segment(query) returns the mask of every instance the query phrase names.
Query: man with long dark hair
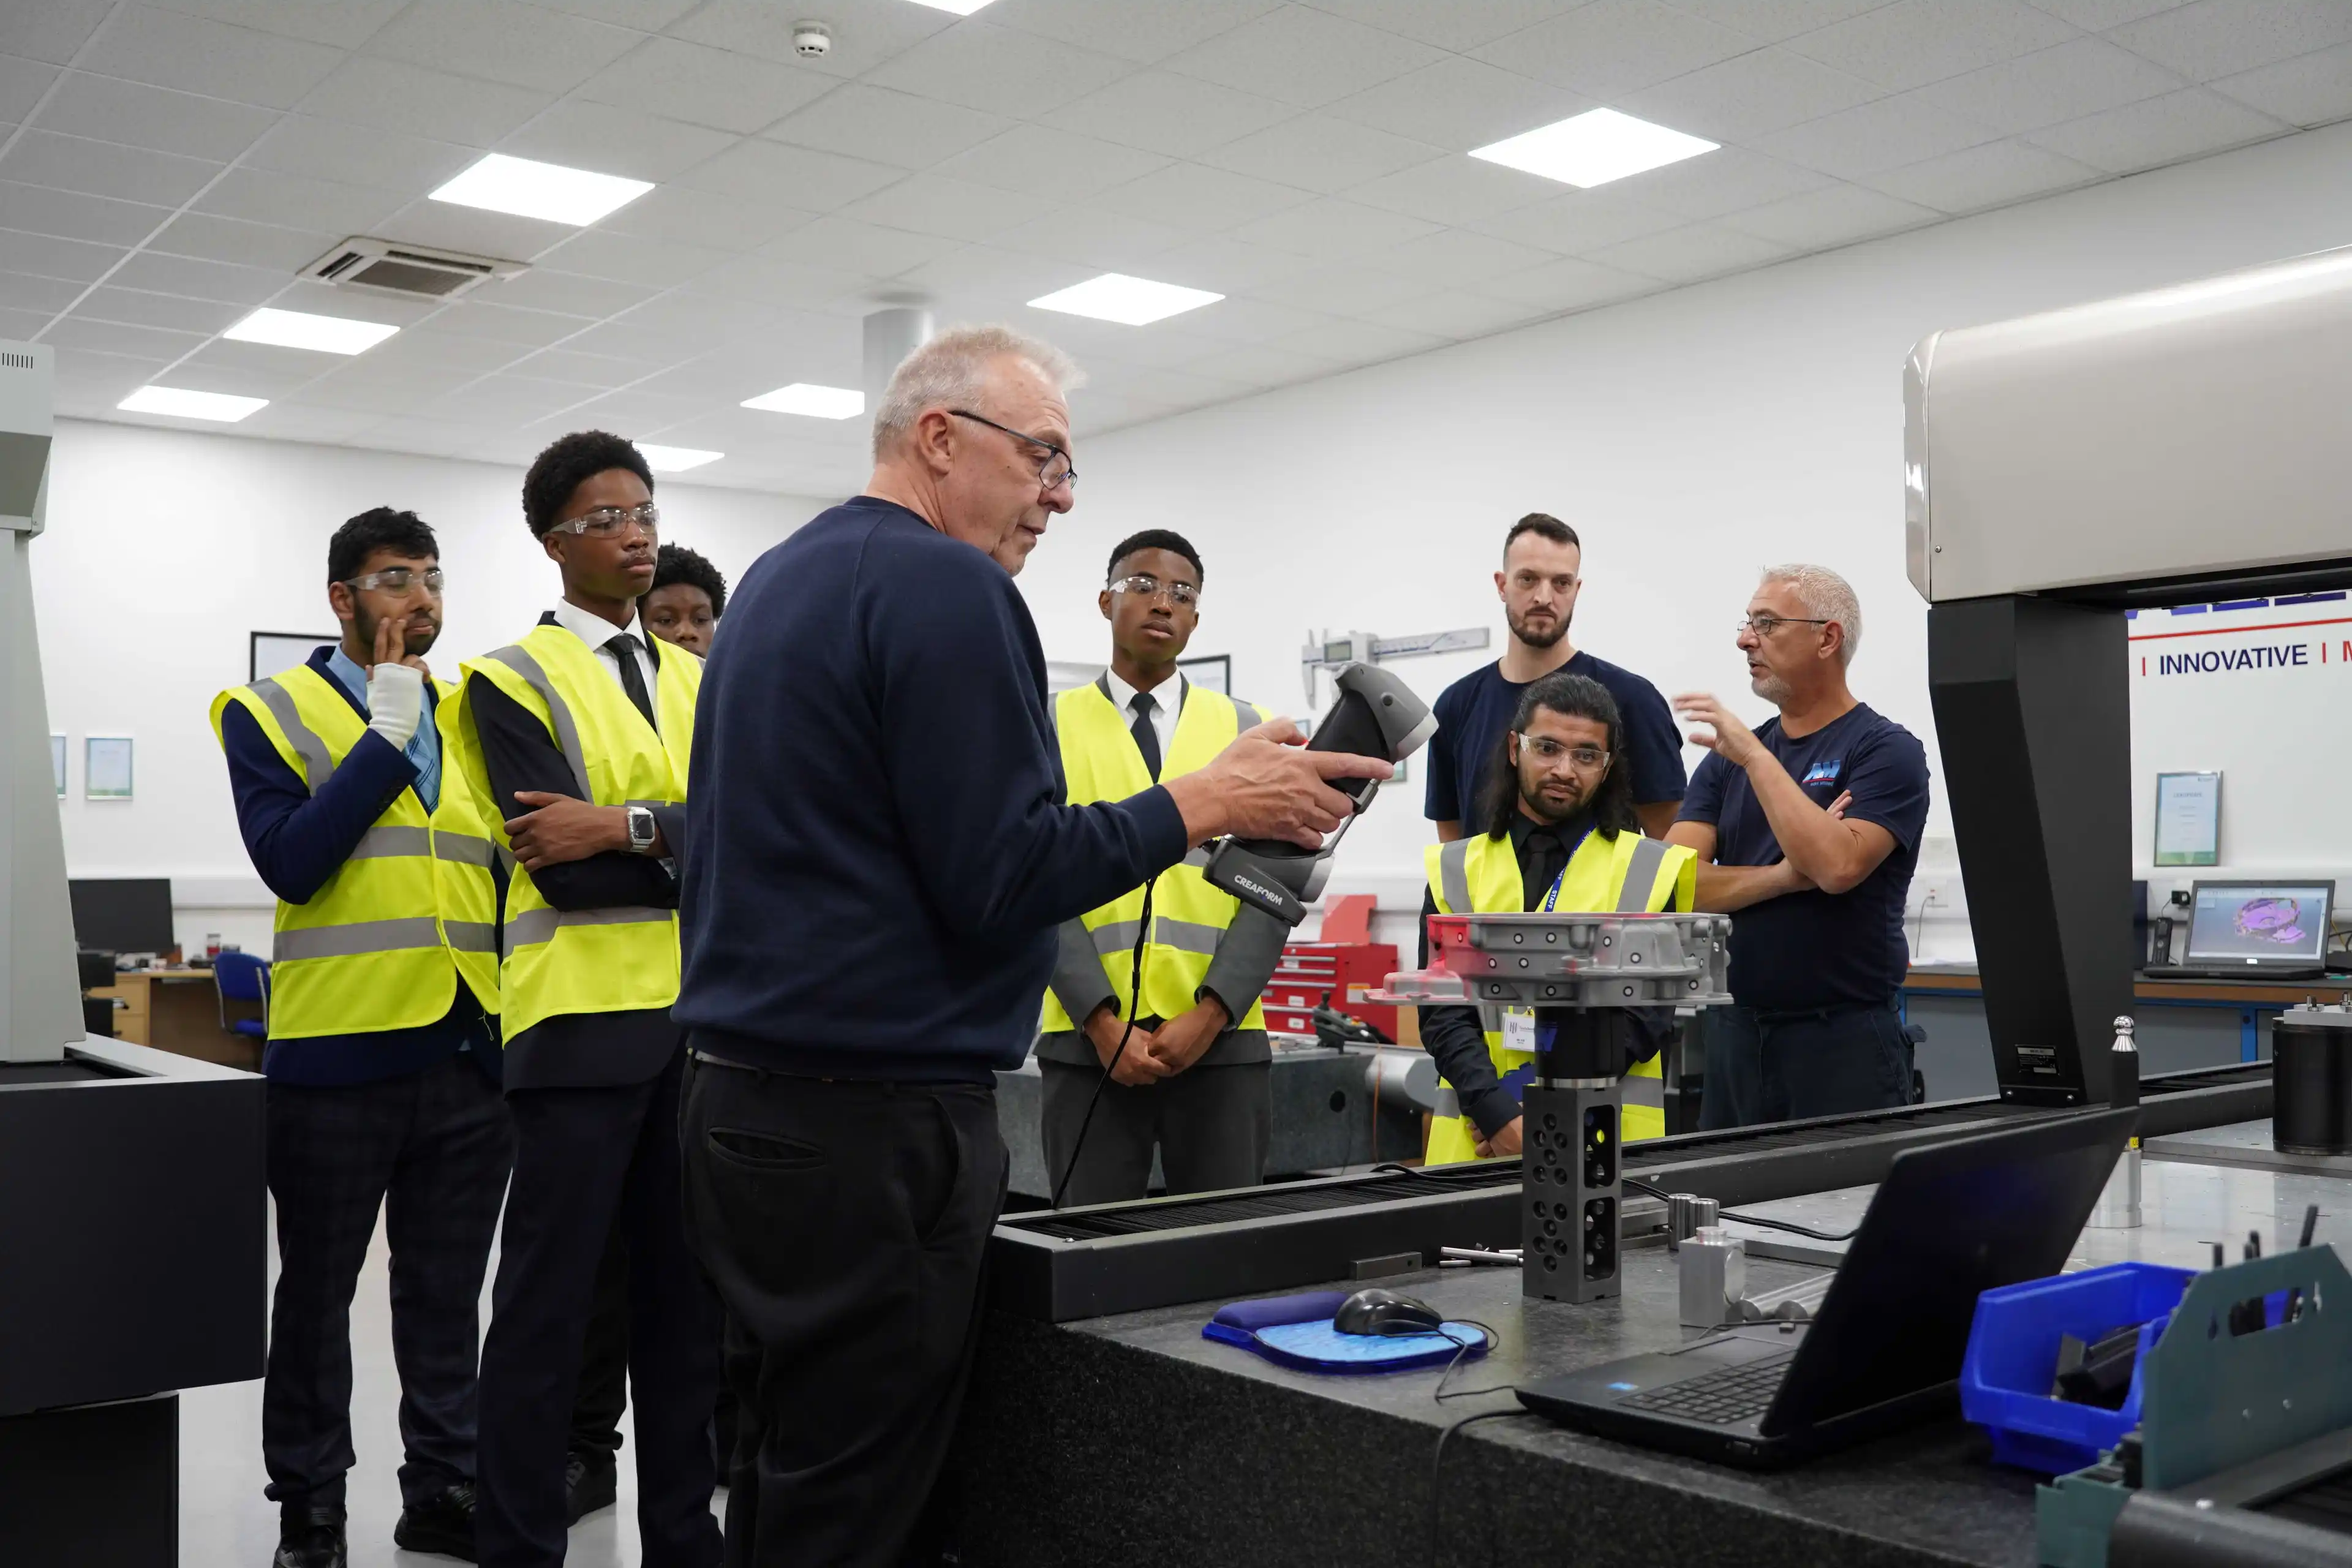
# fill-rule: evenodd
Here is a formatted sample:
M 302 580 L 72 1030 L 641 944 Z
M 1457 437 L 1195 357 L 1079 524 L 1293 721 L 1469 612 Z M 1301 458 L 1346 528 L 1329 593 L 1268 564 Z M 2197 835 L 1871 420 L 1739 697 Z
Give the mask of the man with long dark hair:
M 1629 765 L 1622 756 L 1624 727 L 1616 701 L 1599 681 L 1557 670 L 1527 685 L 1487 770 L 1480 834 L 1430 846 L 1425 851 L 1428 887 L 1423 914 L 1544 911 L 1688 911 L 1695 899 L 1696 861 L 1692 852 L 1642 835 Z M 1426 1163 L 1435 1164 L 1520 1152 L 1521 1096 L 1534 1060 L 1534 1012 L 1496 1006 L 1443 1005 L 1420 1008 L 1421 1034 L 1446 1084 L 1432 1128 Z M 1663 1083 L 1655 1051 L 1626 1076 L 1623 1136 L 1628 1141 L 1664 1135 Z M 1421 963 L 1429 962 L 1425 922 Z

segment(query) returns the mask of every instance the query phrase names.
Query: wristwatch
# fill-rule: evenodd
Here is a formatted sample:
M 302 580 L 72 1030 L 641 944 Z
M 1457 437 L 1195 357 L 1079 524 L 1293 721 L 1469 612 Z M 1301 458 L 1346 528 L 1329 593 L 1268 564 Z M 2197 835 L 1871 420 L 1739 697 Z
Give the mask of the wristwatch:
M 632 805 L 625 807 L 627 835 L 631 853 L 642 855 L 652 853 L 659 837 L 657 826 L 651 809 L 643 806 Z

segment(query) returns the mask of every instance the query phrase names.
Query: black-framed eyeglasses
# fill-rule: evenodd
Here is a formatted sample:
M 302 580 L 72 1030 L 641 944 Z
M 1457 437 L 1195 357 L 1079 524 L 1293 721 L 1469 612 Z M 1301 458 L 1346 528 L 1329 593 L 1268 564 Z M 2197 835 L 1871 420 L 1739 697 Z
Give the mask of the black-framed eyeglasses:
M 1173 607 L 1189 609 L 1197 607 L 1201 592 L 1197 585 L 1182 581 L 1161 582 L 1149 574 L 1136 574 L 1112 580 L 1108 585 L 1112 592 L 1128 594 L 1141 597 L 1164 597 Z
M 1760 639 L 1768 638 L 1781 626 L 1788 624 L 1803 624 L 1820 626 L 1833 624 L 1832 620 L 1802 617 L 1786 617 L 1766 615 L 1745 617 L 1736 625 L 1736 632 L 1739 634 L 1751 633 Z
M 354 590 L 378 590 L 395 595 L 404 595 L 420 582 L 427 594 L 436 597 L 442 595 L 446 580 L 445 570 L 436 566 L 420 571 L 407 567 L 388 568 L 344 581 L 346 585 Z
M 1074 489 L 1076 482 L 1075 468 L 1066 451 L 1053 444 L 963 409 L 950 409 L 950 413 L 1002 432 L 1046 454 L 1041 464 L 1038 477 L 1042 491 L 1049 491 L 1066 485 Z
M 659 513 L 656 504 L 650 500 L 633 508 L 609 507 L 599 508 L 553 524 L 551 529 L 602 538 L 610 538 L 622 533 L 633 520 L 649 536 L 658 534 Z

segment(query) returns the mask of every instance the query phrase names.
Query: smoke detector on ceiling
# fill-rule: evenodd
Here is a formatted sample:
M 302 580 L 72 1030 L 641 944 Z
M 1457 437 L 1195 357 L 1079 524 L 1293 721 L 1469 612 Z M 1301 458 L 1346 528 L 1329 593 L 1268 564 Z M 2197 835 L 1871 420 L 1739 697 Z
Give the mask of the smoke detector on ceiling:
M 365 237 L 353 237 L 341 242 L 302 270 L 300 276 L 344 287 L 356 287 L 411 299 L 446 300 L 462 294 L 488 279 L 509 278 L 526 269 L 527 264 Z
M 829 26 L 823 21 L 804 20 L 793 25 L 793 46 L 797 54 L 803 58 L 812 59 L 821 58 L 828 54 L 832 43 Z

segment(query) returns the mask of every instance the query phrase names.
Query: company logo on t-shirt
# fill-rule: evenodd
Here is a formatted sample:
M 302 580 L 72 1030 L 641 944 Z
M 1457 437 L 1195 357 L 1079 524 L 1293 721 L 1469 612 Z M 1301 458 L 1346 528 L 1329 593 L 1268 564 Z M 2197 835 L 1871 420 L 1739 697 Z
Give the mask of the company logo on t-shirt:
M 1801 782 L 1806 786 L 1834 784 L 1840 776 L 1843 765 L 1842 759 L 1813 763 Z

